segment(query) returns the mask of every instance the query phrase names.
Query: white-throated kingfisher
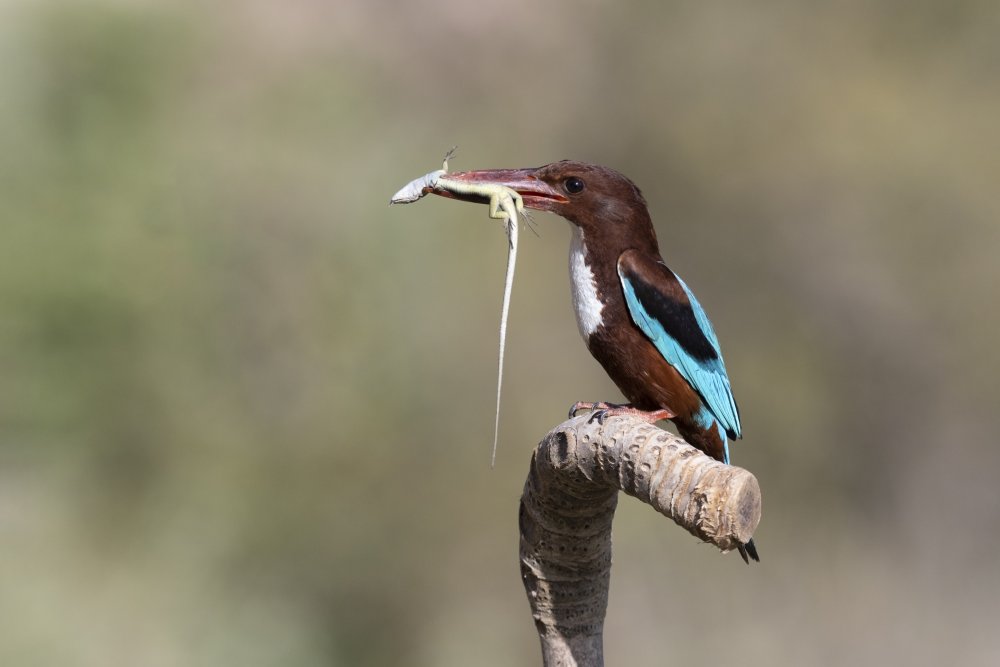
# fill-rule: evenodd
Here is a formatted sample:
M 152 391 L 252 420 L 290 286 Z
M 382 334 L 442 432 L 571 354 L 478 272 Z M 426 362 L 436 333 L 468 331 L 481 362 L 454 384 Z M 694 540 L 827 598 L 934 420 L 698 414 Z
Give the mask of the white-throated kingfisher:
M 720 461 L 729 464 L 728 440 L 741 438 L 740 419 L 716 335 L 706 314 L 690 289 L 663 261 L 645 199 L 638 188 L 626 176 L 605 167 L 574 161 L 561 161 L 537 168 L 465 171 L 447 174 L 449 181 L 501 184 L 519 193 L 526 208 L 552 212 L 568 220 L 573 228 L 569 262 L 573 303 L 579 330 L 590 351 L 630 402 L 626 407 L 599 403 L 578 404 L 572 409 L 602 409 L 602 415 L 620 413 L 638 414 L 651 421 L 671 419 L 687 442 Z M 431 188 L 429 192 L 466 201 L 485 202 L 484 198 Z M 760 560 L 752 540 L 737 548 L 745 561 Z

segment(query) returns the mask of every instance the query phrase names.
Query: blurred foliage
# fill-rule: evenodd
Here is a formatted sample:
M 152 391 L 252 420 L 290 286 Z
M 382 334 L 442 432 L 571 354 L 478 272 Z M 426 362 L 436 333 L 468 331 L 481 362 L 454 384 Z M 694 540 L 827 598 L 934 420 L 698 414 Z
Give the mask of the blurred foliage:
M 457 169 L 535 165 L 566 157 L 602 162 L 629 174 L 647 194 L 667 261 L 694 286 L 719 330 L 748 434 L 733 458 L 759 475 L 765 496 L 760 568 L 718 555 L 631 501 L 620 505 L 606 642 L 609 664 L 714 664 L 994 664 L 1000 660 L 998 430 L 999 134 L 1000 10 L 991 2 L 709 3 L 392 3 L 14 2 L 0 4 L 0 551 L 0 663 L 7 665 L 440 665 L 537 664 L 537 646 L 517 572 L 516 505 L 531 448 L 573 401 L 619 396 L 578 340 L 567 297 L 565 222 L 538 215 L 538 238 L 526 235 L 514 295 L 499 459 L 490 472 L 496 330 L 505 253 L 501 234 L 480 209 L 439 200 L 389 210 L 387 197 L 458 143 Z

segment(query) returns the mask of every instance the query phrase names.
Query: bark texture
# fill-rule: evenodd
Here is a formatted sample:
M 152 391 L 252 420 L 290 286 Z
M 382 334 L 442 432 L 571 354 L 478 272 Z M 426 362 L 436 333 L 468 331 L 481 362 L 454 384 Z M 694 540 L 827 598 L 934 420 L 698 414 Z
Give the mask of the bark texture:
M 599 667 L 603 665 L 603 624 L 606 612 L 611 563 L 611 528 L 620 490 L 645 502 L 699 538 L 726 552 L 749 540 L 761 517 L 760 486 L 749 471 L 717 462 L 670 433 L 633 417 L 611 417 L 601 424 L 587 414 L 568 420 L 550 432 L 534 451 L 520 506 L 520 554 L 522 578 L 542 645 L 543 662 L 546 667 L 565 666 Z

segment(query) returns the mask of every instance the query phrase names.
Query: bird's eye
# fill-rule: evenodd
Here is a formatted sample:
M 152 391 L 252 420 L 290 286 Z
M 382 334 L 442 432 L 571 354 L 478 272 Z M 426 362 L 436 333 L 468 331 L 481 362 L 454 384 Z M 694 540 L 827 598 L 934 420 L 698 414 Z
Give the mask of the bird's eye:
M 570 194 L 577 194 L 583 191 L 585 187 L 583 180 L 577 177 L 569 177 L 564 183 L 565 190 Z

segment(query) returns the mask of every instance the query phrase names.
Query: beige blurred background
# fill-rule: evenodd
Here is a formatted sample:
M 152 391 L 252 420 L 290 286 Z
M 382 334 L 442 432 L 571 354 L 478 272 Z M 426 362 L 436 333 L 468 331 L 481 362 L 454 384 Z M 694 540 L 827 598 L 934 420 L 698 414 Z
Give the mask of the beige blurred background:
M 691 284 L 716 323 L 743 416 L 745 440 L 733 446 L 734 462 L 757 473 L 765 495 L 758 567 L 719 554 L 629 498 L 620 505 L 605 646 L 610 665 L 1000 665 L 1000 455 L 997 448 L 1000 298 L 1000 6 L 993 2 L 764 3 L 556 2 L 40 2 L 5 0 L 0 15 L 0 664 L 53 666 L 326 665 L 538 665 L 537 642 L 518 574 L 516 508 L 532 447 L 575 400 L 621 397 L 578 340 L 566 282 L 568 225 L 554 216 L 536 215 L 538 237 L 524 233 L 512 307 L 499 456 L 490 471 L 498 313 L 506 254 L 501 228 L 479 207 L 436 199 L 388 209 L 387 197 L 458 144 L 455 169 L 534 166 L 566 157 L 604 163 L 632 176 L 647 195 L 667 262 Z

